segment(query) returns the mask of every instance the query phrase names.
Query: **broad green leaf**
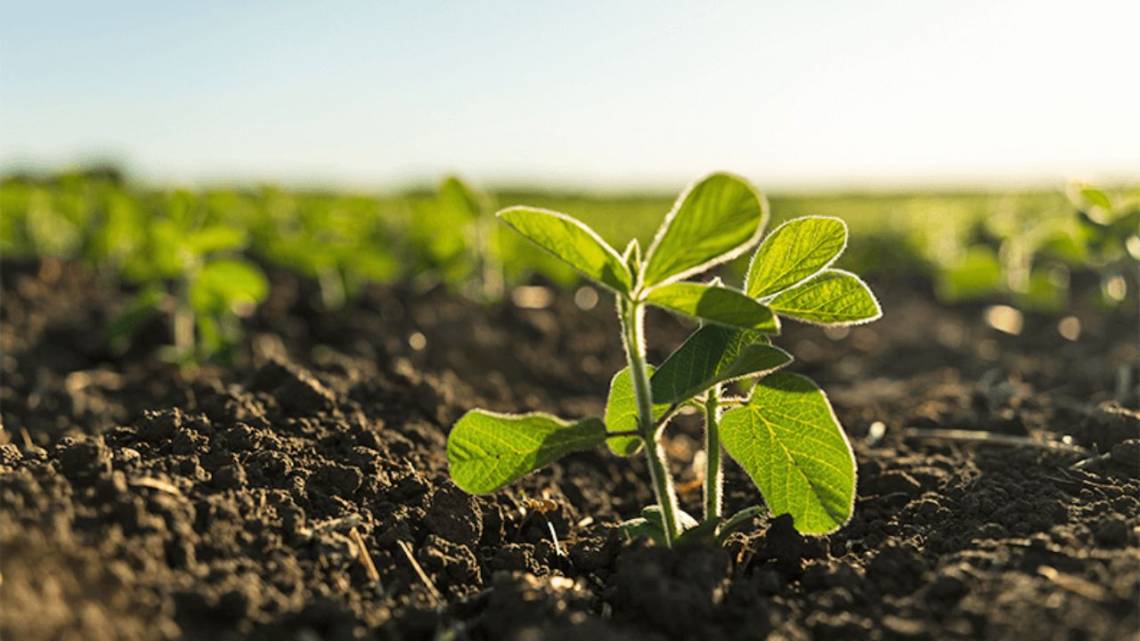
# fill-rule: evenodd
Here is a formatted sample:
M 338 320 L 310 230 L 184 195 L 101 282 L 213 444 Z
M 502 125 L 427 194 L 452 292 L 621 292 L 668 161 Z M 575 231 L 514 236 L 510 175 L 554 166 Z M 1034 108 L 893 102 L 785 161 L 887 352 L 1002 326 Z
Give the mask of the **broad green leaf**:
M 881 317 L 881 309 L 874 295 L 863 281 L 852 273 L 836 269 L 828 269 L 804 283 L 782 292 L 770 301 L 771 308 L 779 314 L 809 323 L 830 326 L 842 326 L 866 323 Z
M 768 344 L 764 335 L 758 332 L 715 326 L 706 326 L 695 332 L 658 367 L 651 380 L 651 388 L 655 403 L 670 404 L 686 401 L 715 385 L 753 376 L 763 376 L 785 366 L 794 359 L 786 352 Z
M 834 531 L 847 522 L 852 513 L 855 493 L 856 471 L 853 453 L 845 435 L 825 395 L 811 380 L 799 375 L 782 372 L 763 378 L 754 389 L 748 403 L 725 413 L 720 424 L 722 442 L 729 455 L 741 465 L 759 489 L 772 514 L 792 514 L 797 531 L 810 534 L 824 534 Z
M 832 264 L 845 249 L 847 241 L 847 227 L 845 222 L 838 218 L 822 216 L 807 216 L 789 220 L 773 230 L 759 247 L 751 260 L 745 282 L 744 291 L 752 298 L 765 298 L 804 281 Z
M 218 260 L 207 263 L 196 276 L 191 284 L 189 294 L 191 305 L 198 313 L 227 312 L 238 313 L 262 301 L 268 293 L 269 286 L 266 278 L 256 266 L 239 260 Z
M 607 432 L 624 432 L 638 429 L 638 408 L 629 369 L 627 366 L 615 374 L 611 381 L 604 417 Z M 639 451 L 642 445 L 642 439 L 637 436 L 608 437 L 606 444 L 612 452 L 621 456 L 630 456 Z M 655 421 L 659 420 L 669 408 L 669 404 L 654 404 L 653 409 L 653 417 Z M 653 374 L 654 368 L 647 365 L 649 374 Z
M 725 173 L 714 173 L 692 185 L 682 194 L 666 217 L 647 253 L 644 282 L 647 286 L 681 280 L 736 257 L 747 250 L 758 240 L 768 216 L 766 202 L 745 179 Z
M 590 449 L 605 442 L 605 424 L 595 417 L 573 422 L 566 421 L 548 414 L 536 413 L 517 415 L 495 413 L 483 410 L 471 410 L 456 422 L 448 438 L 447 451 L 451 476 L 456 485 L 472 494 L 489 493 L 570 453 Z
M 734 289 L 691 282 L 679 282 L 659 286 L 651 290 L 646 300 L 651 304 L 679 313 L 722 325 L 764 331 L 774 333 L 778 331 L 778 323 L 770 308 Z
M 498 212 L 497 216 L 517 231 L 548 252 L 566 262 L 587 277 L 619 293 L 630 291 L 632 279 L 629 270 L 621 256 L 586 225 L 567 215 L 552 211 L 527 207 L 511 207 Z

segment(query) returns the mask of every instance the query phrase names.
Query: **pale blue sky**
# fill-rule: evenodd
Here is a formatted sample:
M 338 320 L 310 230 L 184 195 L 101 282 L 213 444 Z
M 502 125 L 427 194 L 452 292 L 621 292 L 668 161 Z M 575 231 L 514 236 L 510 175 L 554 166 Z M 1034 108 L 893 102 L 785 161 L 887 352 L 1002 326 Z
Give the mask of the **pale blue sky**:
M 862 185 L 1033 182 L 1110 176 L 1140 178 L 1140 87 L 1135 35 L 1140 3 L 1131 0 L 1078 2 L 1023 1 L 729 2 L 156 2 L 25 2 L 0 8 L 0 164 L 58 164 L 96 155 L 123 159 L 137 175 L 156 180 L 263 179 L 393 187 L 453 170 L 488 183 L 535 181 L 549 184 L 672 187 L 710 169 L 731 169 L 771 186 Z

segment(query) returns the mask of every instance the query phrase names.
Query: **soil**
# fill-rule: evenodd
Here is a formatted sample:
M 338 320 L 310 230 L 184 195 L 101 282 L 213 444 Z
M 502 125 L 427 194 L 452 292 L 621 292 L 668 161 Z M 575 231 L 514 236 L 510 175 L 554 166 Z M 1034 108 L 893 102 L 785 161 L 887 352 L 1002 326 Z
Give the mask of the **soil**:
M 405 286 L 371 288 L 343 311 L 322 311 L 313 283 L 275 273 L 271 300 L 248 323 L 247 342 L 235 364 L 182 371 L 152 356 L 169 338 L 161 321 L 147 327 L 125 351 L 111 353 L 97 330 L 124 304 L 125 294 L 76 264 L 6 261 L 2 266 L 0 487 L 1 637 L 14 640 L 181 639 L 822 639 L 1136 639 L 1140 618 L 1140 414 L 1112 402 L 1120 373 L 1138 361 L 1134 314 L 1090 308 L 1078 313 L 1082 332 L 1075 342 L 1058 335 L 1056 318 L 1028 315 L 1019 335 L 1002 334 L 986 324 L 982 306 L 936 306 L 927 283 L 887 279 L 874 283 L 887 315 L 875 324 L 839 332 L 788 324 L 780 343 L 797 356 L 794 370 L 813 376 L 828 392 L 857 452 L 859 483 L 855 517 L 829 537 L 801 538 L 786 518 L 761 517 L 721 548 L 667 550 L 621 539 L 615 525 L 652 501 L 641 459 L 621 460 L 603 451 L 576 454 L 491 496 L 468 497 L 448 480 L 444 445 L 450 424 L 467 409 L 544 410 L 567 416 L 599 414 L 610 374 L 622 364 L 614 315 L 606 297 L 588 311 L 557 291 L 545 309 L 476 304 L 446 291 L 414 291 Z M 668 446 L 686 510 L 700 511 L 693 464 L 701 440 L 695 419 L 683 417 L 669 432 Z M 655 314 L 649 318 L 650 357 L 658 363 L 690 328 L 678 319 Z M 931 428 L 973 430 L 1019 437 L 1052 447 L 928 438 Z M 761 500 L 741 471 L 728 464 L 728 509 L 738 509 Z

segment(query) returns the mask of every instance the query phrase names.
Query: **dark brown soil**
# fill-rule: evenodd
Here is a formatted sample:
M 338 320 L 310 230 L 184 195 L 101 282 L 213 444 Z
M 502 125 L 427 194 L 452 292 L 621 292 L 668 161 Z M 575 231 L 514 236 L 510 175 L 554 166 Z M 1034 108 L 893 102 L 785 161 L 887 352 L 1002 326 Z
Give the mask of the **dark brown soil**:
M 762 518 L 722 549 L 667 550 L 622 541 L 613 525 L 651 501 L 643 465 L 598 452 L 575 455 L 492 496 L 467 497 L 448 481 L 444 444 L 449 424 L 468 408 L 541 409 L 568 416 L 599 414 L 608 380 L 622 359 L 609 300 L 586 312 L 559 293 L 547 309 L 476 305 L 446 292 L 377 288 L 340 313 L 321 312 L 309 283 L 275 275 L 273 298 L 250 323 L 249 342 L 236 366 L 183 373 L 147 355 L 168 338 L 157 322 L 123 354 L 109 353 L 97 330 L 125 299 L 74 265 L 5 262 L 3 268 L 0 466 L 1 637 L 12 640 L 183 639 L 805 639 L 1135 639 L 1140 626 L 1140 425 L 1138 413 L 1102 403 L 1113 398 L 1119 367 L 1137 363 L 1134 315 L 1093 310 L 1080 314 L 1083 332 L 1076 343 L 1058 336 L 1055 319 L 1027 316 L 1021 336 L 1002 335 L 984 323 L 981 307 L 938 307 L 920 282 L 875 282 L 887 314 L 881 322 L 844 333 L 789 326 L 780 342 L 798 357 L 793 367 L 824 384 L 856 448 L 860 478 L 856 517 L 836 535 L 800 538 L 785 518 Z M 906 428 L 983 430 L 1082 447 L 1107 456 L 1078 469 L 1072 447 L 1001 446 L 921 438 Z M 669 448 L 687 508 L 699 510 L 691 463 L 700 439 L 696 424 L 685 418 L 670 430 Z M 663 314 L 650 319 L 651 358 L 658 361 L 688 330 Z M 741 508 L 760 499 L 739 469 L 729 466 L 729 508 Z

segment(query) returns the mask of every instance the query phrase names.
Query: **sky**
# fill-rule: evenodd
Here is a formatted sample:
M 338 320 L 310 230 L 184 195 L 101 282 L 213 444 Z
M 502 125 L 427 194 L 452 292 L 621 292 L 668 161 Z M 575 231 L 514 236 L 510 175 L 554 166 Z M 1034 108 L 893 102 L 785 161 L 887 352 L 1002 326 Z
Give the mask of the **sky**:
M 223 2 L 58 2 L 39 0 L 0 7 L 0 169 L 58 166 L 90 159 L 115 159 L 144 180 L 188 183 L 273 180 L 295 183 L 401 186 L 456 172 L 483 183 L 610 187 L 674 187 L 710 170 L 731 170 L 774 187 L 1036 184 L 1072 179 L 1140 179 L 1140 58 L 1134 41 L 1140 6 L 1135 0 L 938 2 L 924 0 L 712 2 L 547 1 Z

